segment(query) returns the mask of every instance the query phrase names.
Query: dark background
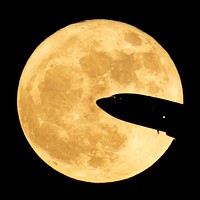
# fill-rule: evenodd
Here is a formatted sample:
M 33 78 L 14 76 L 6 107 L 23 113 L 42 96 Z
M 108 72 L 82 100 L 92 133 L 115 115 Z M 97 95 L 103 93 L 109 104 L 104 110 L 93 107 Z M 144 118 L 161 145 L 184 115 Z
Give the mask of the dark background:
M 192 3 L 185 3 L 177 4 L 161 2 L 153 4 L 152 2 L 148 4 L 143 2 L 139 5 L 134 2 L 128 3 L 124 1 L 117 3 L 95 1 L 89 4 L 76 2 L 68 4 L 49 3 L 45 6 L 30 2 L 25 4 L 8 5 L 4 8 L 8 11 L 3 19 L 6 23 L 6 35 L 11 43 L 9 47 L 12 56 L 9 61 L 13 77 L 8 80 L 12 81 L 14 88 L 12 95 L 12 113 L 14 110 L 14 121 L 13 126 L 9 124 L 6 133 L 9 137 L 5 143 L 7 150 L 3 152 L 9 160 L 4 163 L 6 169 L 2 171 L 6 178 L 4 186 L 7 190 L 6 194 L 10 195 L 14 194 L 16 198 L 24 196 L 30 197 L 35 196 L 40 198 L 42 196 L 70 199 L 81 195 L 79 198 L 86 198 L 97 199 L 101 197 L 105 199 L 108 197 L 117 198 L 121 195 L 123 199 L 132 198 L 130 199 L 147 197 L 149 198 L 186 197 L 192 197 L 197 192 L 198 178 L 198 146 L 195 144 L 198 139 L 198 131 L 194 130 L 199 115 L 193 115 L 196 109 L 194 100 L 198 94 L 197 71 L 199 65 L 197 62 L 198 55 L 197 44 L 199 43 L 197 31 L 198 27 L 198 17 L 197 6 Z M 37 46 L 46 38 L 59 29 L 64 27 L 72 23 L 94 18 L 109 19 L 116 20 L 125 22 L 137 27 L 150 35 L 162 45 L 172 58 L 179 72 L 182 82 L 184 94 L 185 114 L 183 121 L 183 125 L 180 129 L 177 138 L 163 156 L 152 166 L 147 170 L 140 174 L 132 178 L 122 181 L 112 183 L 100 184 L 87 183 L 71 179 L 57 172 L 48 166 L 37 156 L 28 143 L 25 138 L 20 125 L 17 113 L 16 100 L 18 83 L 22 71 L 28 59 Z M 8 20 L 7 14 L 11 17 Z

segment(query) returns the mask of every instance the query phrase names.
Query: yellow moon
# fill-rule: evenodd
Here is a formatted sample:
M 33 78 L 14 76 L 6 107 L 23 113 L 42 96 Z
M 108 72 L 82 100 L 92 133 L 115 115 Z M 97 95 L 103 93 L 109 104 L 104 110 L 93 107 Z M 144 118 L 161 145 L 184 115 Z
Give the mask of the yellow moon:
M 17 108 L 20 121 L 25 137 L 35 152 L 44 162 L 57 171 L 74 179 L 87 182 L 100 183 L 119 181 L 132 177 L 142 172 L 154 164 L 165 152 L 174 140 L 163 131 L 158 134 L 156 130 L 122 121 L 110 116 L 96 105 L 96 99 L 110 96 L 116 93 L 134 93 L 153 96 L 177 102 L 183 103 L 183 95 L 180 77 L 174 63 L 168 54 L 158 42 L 146 33 L 133 26 L 123 22 L 103 19 L 94 19 L 71 24 L 59 30 L 47 38 L 37 47 L 28 60 L 24 68 L 19 81 L 17 97 Z

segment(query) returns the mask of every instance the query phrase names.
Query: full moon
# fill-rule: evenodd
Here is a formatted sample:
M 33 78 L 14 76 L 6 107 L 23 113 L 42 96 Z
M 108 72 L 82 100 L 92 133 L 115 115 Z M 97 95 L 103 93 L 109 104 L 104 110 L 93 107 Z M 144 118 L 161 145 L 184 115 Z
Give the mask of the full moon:
M 95 183 L 102 183 L 118 181 L 130 178 L 142 172 L 151 166 L 164 154 L 174 140 L 163 131 L 158 134 L 156 130 L 123 121 L 107 114 L 96 105 L 96 100 L 105 97 L 118 93 L 135 93 L 183 103 L 183 92 L 180 77 L 173 61 L 164 48 L 151 36 L 139 29 L 124 22 L 102 19 L 92 19 L 71 24 L 55 32 L 39 44 L 28 60 L 22 72 L 19 82 L 17 94 L 17 108 L 21 127 L 28 142 L 37 155 L 47 164 L 57 171 L 76 180 Z

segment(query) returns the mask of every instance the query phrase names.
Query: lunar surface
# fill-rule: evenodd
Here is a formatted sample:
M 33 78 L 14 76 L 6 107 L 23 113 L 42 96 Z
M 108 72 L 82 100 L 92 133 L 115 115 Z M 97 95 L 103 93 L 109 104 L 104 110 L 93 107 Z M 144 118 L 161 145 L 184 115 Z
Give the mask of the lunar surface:
M 35 152 L 44 162 L 57 171 L 69 177 L 82 181 L 100 183 L 119 181 L 135 176 L 150 167 L 164 154 L 171 144 L 174 138 L 170 137 L 163 132 L 158 134 L 156 130 L 122 121 L 107 114 L 96 105 L 96 99 L 110 96 L 117 93 L 136 93 L 183 103 L 183 95 L 180 77 L 173 61 L 163 47 L 150 36 L 137 28 L 123 22 L 100 19 L 94 19 L 75 23 L 62 28 L 47 38 L 37 47 L 28 60 L 21 75 L 18 88 L 17 105 L 20 122 L 24 133 L 27 140 Z

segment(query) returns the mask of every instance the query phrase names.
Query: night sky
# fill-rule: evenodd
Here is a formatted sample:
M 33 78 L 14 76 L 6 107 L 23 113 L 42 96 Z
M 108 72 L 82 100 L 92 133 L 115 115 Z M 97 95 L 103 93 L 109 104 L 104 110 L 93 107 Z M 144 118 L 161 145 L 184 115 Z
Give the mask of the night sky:
M 197 44 L 197 39 L 198 18 L 195 4 L 187 5 L 182 3 L 178 6 L 162 3 L 153 6 L 142 3 L 144 8 L 137 6 L 133 3 L 128 4 L 123 1 L 110 7 L 108 3 L 98 2 L 94 2 L 90 5 L 81 5 L 77 2 L 73 5 L 64 5 L 57 6 L 51 5 L 44 7 L 40 5 L 29 4 L 25 5 L 16 5 L 16 9 L 12 12 L 12 17 L 5 22 L 8 26 L 8 31 L 12 42 L 11 47 L 12 57 L 10 58 L 12 63 L 11 70 L 14 70 L 14 78 L 12 78 L 14 88 L 12 98 L 13 99 L 12 110 L 14 114 L 14 125 L 9 125 L 9 138 L 8 140 L 12 142 L 6 157 L 10 157 L 9 162 L 9 167 L 5 169 L 6 184 L 4 185 L 9 192 L 5 194 L 10 196 L 13 192 L 16 197 L 20 197 L 35 196 L 40 198 L 42 194 L 47 197 L 57 196 L 57 199 L 72 199 L 72 194 L 74 199 L 79 195 L 83 198 L 94 199 L 112 197 L 112 199 L 117 198 L 122 195 L 123 199 L 130 199 L 146 197 L 150 198 L 163 197 L 172 197 L 176 196 L 183 197 L 188 194 L 191 200 L 196 191 L 196 186 L 197 172 L 196 167 L 199 155 L 195 155 L 199 150 L 195 145 L 198 135 L 198 131 L 195 131 L 196 120 L 194 101 L 198 93 L 196 76 L 199 63 L 196 61 L 198 57 L 194 50 Z M 100 184 L 95 184 L 78 181 L 67 177 L 57 172 L 51 168 L 40 159 L 32 149 L 26 140 L 22 131 L 17 114 L 16 99 L 18 83 L 22 71 L 28 59 L 37 46 L 46 38 L 59 29 L 73 23 L 94 18 L 118 20 L 133 25 L 147 33 L 160 43 L 169 54 L 174 62 L 180 75 L 182 83 L 184 95 L 185 117 L 184 115 L 182 126 L 177 134 L 177 138 L 162 157 L 155 164 L 145 171 L 134 177 L 126 180 L 112 183 Z M 27 194 L 23 193 L 27 190 Z

